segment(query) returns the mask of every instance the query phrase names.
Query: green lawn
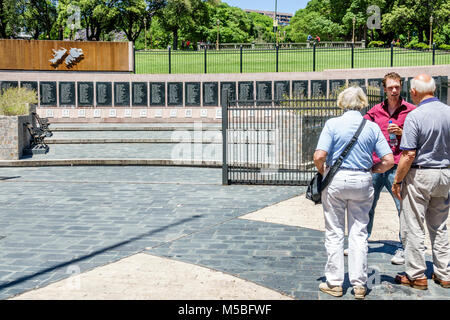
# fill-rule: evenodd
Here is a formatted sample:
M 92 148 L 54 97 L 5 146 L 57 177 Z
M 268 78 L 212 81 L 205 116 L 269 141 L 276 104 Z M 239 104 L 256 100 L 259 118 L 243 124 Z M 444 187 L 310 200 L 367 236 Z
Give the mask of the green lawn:
M 308 47 L 303 49 L 280 49 L 278 56 L 278 72 L 302 72 L 313 71 L 313 49 Z M 322 71 L 326 69 L 346 69 L 352 67 L 352 56 L 350 48 L 317 48 L 315 55 L 315 71 Z M 240 50 L 225 50 L 219 51 L 211 50 L 206 53 L 206 73 L 240 73 Z M 246 73 L 267 72 L 276 72 L 276 62 L 277 56 L 275 50 L 243 50 L 242 61 L 242 72 Z M 205 51 L 171 51 L 171 73 L 205 73 Z M 167 51 L 148 51 L 146 52 L 136 52 L 136 73 L 143 74 L 169 74 L 169 56 Z M 391 49 L 367 48 L 354 50 L 354 68 L 379 68 L 391 66 Z M 394 48 L 393 66 L 413 66 L 432 65 L 432 52 L 411 50 L 400 48 Z M 436 50 L 435 59 L 435 65 L 450 64 L 450 52 Z

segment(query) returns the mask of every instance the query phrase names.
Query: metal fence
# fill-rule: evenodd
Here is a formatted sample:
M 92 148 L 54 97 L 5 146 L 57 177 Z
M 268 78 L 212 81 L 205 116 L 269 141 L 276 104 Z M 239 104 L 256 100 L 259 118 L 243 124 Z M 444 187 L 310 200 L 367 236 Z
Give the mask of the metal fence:
M 352 45 L 348 47 L 332 47 L 318 46 L 314 44 L 310 47 L 293 47 L 289 48 L 278 46 L 272 49 L 268 48 L 250 49 L 245 48 L 222 50 L 212 50 L 207 47 L 200 51 L 166 50 L 135 51 L 135 73 L 144 74 L 153 74 L 232 73 L 290 72 L 300 72 L 321 71 L 329 69 L 372 68 L 450 64 L 450 51 L 437 50 L 435 46 L 431 49 L 426 50 L 418 49 L 406 49 L 393 46 L 386 48 L 363 48 Z
M 313 161 L 313 154 L 321 131 L 325 123 L 329 118 L 341 115 L 344 111 L 336 106 L 336 98 L 328 99 L 297 99 L 262 101 L 230 101 L 225 97 L 222 119 L 223 159 L 223 184 L 259 184 L 282 185 L 306 185 L 313 176 L 316 171 Z M 361 112 L 365 114 L 369 108 L 383 100 L 379 90 L 369 88 L 367 93 L 369 100 L 369 107 Z
M 214 43 L 197 42 L 197 50 L 203 50 L 206 48 L 209 50 L 217 50 L 215 49 L 224 50 L 239 49 L 241 46 L 245 49 L 276 49 L 276 43 Z M 308 48 L 313 46 L 314 43 L 318 47 L 342 47 L 350 48 L 353 44 L 357 48 L 365 48 L 365 41 L 357 41 L 353 42 L 349 41 L 322 41 L 318 42 L 314 41 L 309 42 L 295 43 L 287 43 L 281 42 L 278 44 L 280 48 L 287 48 L 291 49 L 298 48 Z

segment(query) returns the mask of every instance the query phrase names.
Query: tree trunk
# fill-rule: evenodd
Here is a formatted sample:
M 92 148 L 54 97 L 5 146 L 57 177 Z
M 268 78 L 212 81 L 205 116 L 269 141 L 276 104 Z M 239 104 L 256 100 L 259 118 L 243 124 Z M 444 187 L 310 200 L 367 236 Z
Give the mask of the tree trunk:
M 178 29 L 179 28 L 173 30 L 173 50 L 177 50 L 178 38 Z
M 420 28 L 419 26 L 418 35 L 418 40 L 419 42 L 423 42 L 424 41 L 423 32 L 424 34 L 423 30 L 424 32 L 423 28 Z

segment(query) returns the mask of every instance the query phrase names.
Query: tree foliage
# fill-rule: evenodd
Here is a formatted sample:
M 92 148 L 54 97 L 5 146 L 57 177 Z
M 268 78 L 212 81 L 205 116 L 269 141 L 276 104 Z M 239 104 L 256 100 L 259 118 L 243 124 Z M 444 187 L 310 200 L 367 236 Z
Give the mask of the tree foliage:
M 353 36 L 353 27 L 356 40 L 379 41 L 390 43 L 392 39 L 400 39 L 404 45 L 413 40 L 418 43 L 429 41 L 430 16 L 433 16 L 433 41 L 439 45 L 448 44 L 450 40 L 450 0 L 310 0 L 305 8 L 297 11 L 287 27 L 280 26 L 277 38 L 274 33 L 272 18 L 255 13 L 248 13 L 239 8 L 230 6 L 220 0 L 0 0 L 0 38 L 14 38 L 25 32 L 35 39 L 70 39 L 80 37 L 89 40 L 117 40 L 117 34 L 121 33 L 123 39 L 134 42 L 139 50 L 146 44 L 153 48 L 165 48 L 170 44 L 175 50 L 180 45 L 188 41 L 194 45 L 198 42 L 208 42 L 213 44 L 218 40 L 222 43 L 274 42 L 276 38 L 281 41 L 305 42 L 308 34 L 320 37 L 322 41 L 351 41 Z M 381 16 L 379 20 L 381 27 L 375 30 L 369 29 L 368 21 L 373 18 L 373 12 L 367 9 L 374 4 L 379 7 Z M 75 10 L 79 23 L 73 23 Z

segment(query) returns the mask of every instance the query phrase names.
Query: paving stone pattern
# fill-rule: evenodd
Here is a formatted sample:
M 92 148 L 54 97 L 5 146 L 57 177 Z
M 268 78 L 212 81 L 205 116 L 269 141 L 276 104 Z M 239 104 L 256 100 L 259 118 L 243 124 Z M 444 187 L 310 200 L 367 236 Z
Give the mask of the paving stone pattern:
M 323 274 L 326 258 L 323 232 L 304 228 L 239 219 L 242 215 L 290 198 L 304 191 L 304 187 L 256 186 L 221 186 L 221 169 L 166 167 L 36 167 L 32 168 L 0 168 L 0 205 L 2 217 L 0 223 L 0 299 L 4 299 L 47 284 L 67 278 L 75 272 L 84 272 L 140 252 L 166 257 L 195 264 L 222 271 L 259 284 L 299 299 L 336 299 L 318 291 L 318 284 L 324 280 Z M 370 243 L 369 258 L 369 283 L 372 289 L 366 298 L 371 300 L 420 299 L 450 299 L 450 292 L 429 281 L 429 290 L 421 291 L 394 284 L 395 273 L 403 271 L 403 267 L 389 264 L 396 247 L 383 242 Z M 344 286 L 346 295 L 341 299 L 354 299 L 347 277 Z M 428 277 L 431 273 L 430 257 L 428 257 Z
M 327 257 L 324 244 L 324 233 L 314 230 L 240 219 L 235 219 L 213 228 L 190 235 L 179 241 L 170 242 L 147 251 L 148 253 L 195 264 L 221 271 L 249 280 L 301 300 L 344 299 L 354 299 L 347 272 L 344 284 L 344 297 L 336 298 L 318 291 L 319 284 L 324 281 L 324 269 Z M 370 300 L 433 299 L 450 299 L 450 292 L 429 281 L 429 288 L 426 292 L 395 284 L 394 279 L 396 274 L 404 271 L 404 267 L 392 265 L 390 260 L 397 247 L 373 241 L 369 246 L 368 262 L 370 291 L 365 299 Z M 431 279 L 432 265 L 428 256 L 428 275 Z M 346 271 L 348 269 L 346 258 Z
M 128 167 L 46 167 L 42 168 L 0 168 L 0 206 L 2 213 L 0 224 L 1 236 L 6 237 L 0 240 L 0 300 L 68 277 L 74 269 L 83 272 L 165 243 L 216 225 L 297 195 L 303 190 L 298 187 L 239 186 L 221 186 L 221 169 L 194 168 Z

